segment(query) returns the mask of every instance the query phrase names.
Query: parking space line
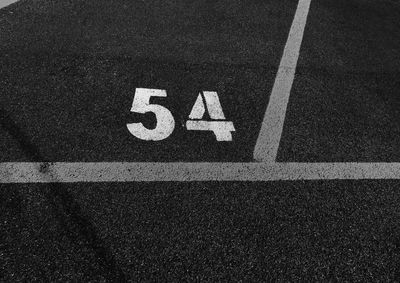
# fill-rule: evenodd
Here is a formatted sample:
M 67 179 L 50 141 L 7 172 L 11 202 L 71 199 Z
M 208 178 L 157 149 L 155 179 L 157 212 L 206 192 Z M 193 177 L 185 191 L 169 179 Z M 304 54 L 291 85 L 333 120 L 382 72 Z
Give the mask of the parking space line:
M 294 78 L 301 45 L 310 6 L 311 0 L 299 0 L 296 12 L 283 53 L 268 105 L 257 141 L 254 151 L 253 156 L 256 161 L 271 163 L 275 162 L 283 129 L 284 122 L 286 114 L 287 106 Z
M 63 183 L 86 182 L 142 182 L 165 181 L 269 181 L 292 180 L 351 180 L 374 179 L 400 179 L 400 163 L 275 163 L 271 164 L 267 163 L 144 163 L 108 162 L 90 163 L 86 162 L 76 163 L 67 163 L 59 162 L 50 164 L 36 163 L 0 163 L 0 183 L 52 183 L 59 182 Z
M 275 162 L 282 133 L 287 106 L 294 78 L 299 54 L 311 0 L 299 0 L 297 9 L 285 47 L 261 129 L 254 152 L 254 159 L 261 162 L 243 163 L 195 162 L 181 162 L 177 163 L 159 162 L 59 162 L 52 163 L 28 162 L 8 162 L 0 163 L 0 183 L 20 183 L 89 182 L 138 182 L 161 181 L 267 181 L 290 180 L 325 180 L 400 179 L 400 163 L 279 163 Z M 14 0 L 0 3 L 0 8 L 18 1 Z
M 21 0 L 1 0 L 0 3 L 0 9 L 1 9 L 14 3 L 19 1 Z

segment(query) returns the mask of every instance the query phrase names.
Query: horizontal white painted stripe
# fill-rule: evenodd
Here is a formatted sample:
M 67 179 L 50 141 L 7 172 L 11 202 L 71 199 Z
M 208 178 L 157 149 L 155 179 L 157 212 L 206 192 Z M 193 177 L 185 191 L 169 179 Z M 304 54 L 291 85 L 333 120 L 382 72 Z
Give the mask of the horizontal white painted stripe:
M 298 180 L 373 179 L 400 179 L 400 163 L 274 163 L 270 164 L 262 163 L 130 163 L 126 162 L 74 163 L 57 162 L 48 164 L 38 163 L 0 163 L 0 183 L 15 183 L 84 182 L 136 182 L 159 181 L 266 181 L 289 180 Z

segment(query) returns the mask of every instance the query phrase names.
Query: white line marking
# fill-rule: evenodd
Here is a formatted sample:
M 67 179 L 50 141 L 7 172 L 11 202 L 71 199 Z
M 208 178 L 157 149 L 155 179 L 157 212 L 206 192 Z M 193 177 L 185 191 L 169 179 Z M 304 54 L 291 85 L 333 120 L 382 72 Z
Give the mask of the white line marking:
M 66 163 L 62 162 L 52 163 L 12 162 L 0 163 L 0 183 L 29 183 L 70 182 L 137 182 L 160 181 L 267 181 L 290 180 L 302 180 L 385 179 L 395 179 L 400 180 L 400 163 L 275 163 L 276 156 L 283 127 L 286 109 L 292 84 L 307 16 L 311 0 L 300 0 L 281 62 L 261 131 L 254 154 L 256 160 L 264 161 L 266 163 L 151 163 L 107 162 L 90 163 L 86 162 L 76 163 Z M 1 1 L 0 8 L 4 6 L 5 1 Z M 17 1 L 6 1 L 10 4 Z
M 301 45 L 308 14 L 310 6 L 311 0 L 300 0 L 296 12 L 287 41 L 280 64 L 268 105 L 257 141 L 253 156 L 256 161 L 266 162 L 270 163 L 275 162 L 283 129 L 287 106 L 294 78 Z
M 261 163 L 129 163 L 113 162 L 89 163 L 85 162 L 79 163 L 64 163 L 60 162 L 44 165 L 40 163 L 0 163 L 0 183 L 43 183 L 66 182 L 70 183 L 77 182 L 138 182 L 161 181 L 268 181 L 291 180 L 322 180 L 396 179 L 400 179 L 400 163 L 277 163 L 273 164 Z
M 8 6 L 13 3 L 20 1 L 18 0 L 0 0 L 0 9 L 4 8 L 4 7 Z

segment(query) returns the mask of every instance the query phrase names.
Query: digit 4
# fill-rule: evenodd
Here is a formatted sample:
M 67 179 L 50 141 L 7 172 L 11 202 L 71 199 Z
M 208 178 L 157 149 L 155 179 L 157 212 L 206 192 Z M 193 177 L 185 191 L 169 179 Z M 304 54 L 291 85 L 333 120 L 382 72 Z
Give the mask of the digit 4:
M 205 100 L 205 104 L 202 95 L 200 92 L 189 116 L 189 120 L 186 122 L 186 126 L 187 130 L 191 131 L 195 130 L 200 131 L 212 131 L 216 137 L 216 141 L 232 141 L 232 134 L 235 130 L 234 126 L 232 121 L 227 121 L 223 112 L 219 98 L 217 93 L 212 91 L 204 91 L 203 93 Z M 206 105 L 211 121 L 202 120 L 204 116 L 206 109 Z

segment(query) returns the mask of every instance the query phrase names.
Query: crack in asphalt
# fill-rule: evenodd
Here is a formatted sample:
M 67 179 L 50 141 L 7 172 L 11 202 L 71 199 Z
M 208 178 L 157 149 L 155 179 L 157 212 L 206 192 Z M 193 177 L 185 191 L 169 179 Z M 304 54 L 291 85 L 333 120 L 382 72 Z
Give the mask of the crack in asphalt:
M 108 281 L 127 282 L 126 278 L 122 270 L 118 265 L 111 251 L 106 246 L 97 234 L 95 228 L 89 220 L 84 217 L 81 207 L 69 192 L 65 185 L 58 183 L 52 175 L 54 182 L 48 184 L 44 195 L 51 206 L 57 220 L 59 221 L 60 227 L 73 244 L 88 246 L 94 253 L 99 265 L 99 271 Z M 41 162 L 40 172 L 46 175 L 50 173 L 51 162 L 47 161 L 40 153 L 40 151 L 35 145 L 30 142 L 29 138 L 15 122 L 11 117 L 4 109 L 0 107 L 0 126 L 10 134 L 19 144 L 23 151 L 32 162 Z

